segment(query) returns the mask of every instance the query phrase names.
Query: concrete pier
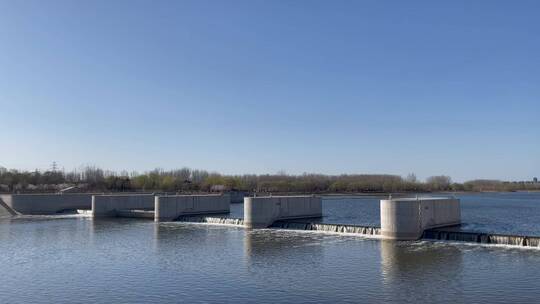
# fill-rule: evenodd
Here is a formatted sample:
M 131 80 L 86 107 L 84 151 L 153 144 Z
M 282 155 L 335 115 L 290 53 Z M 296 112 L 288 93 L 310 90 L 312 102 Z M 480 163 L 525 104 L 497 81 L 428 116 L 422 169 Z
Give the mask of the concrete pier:
M 247 228 L 266 228 L 272 225 L 276 221 L 281 220 L 318 217 L 322 217 L 322 202 L 321 197 L 314 196 L 279 196 L 257 197 L 248 197 L 244 198 L 244 223 Z
M 181 216 L 190 215 L 215 214 L 226 213 L 230 212 L 230 195 L 219 194 L 221 195 L 185 195 L 163 196 L 155 196 L 155 221 L 171 221 L 176 219 Z
M 93 217 L 114 217 L 119 216 L 140 217 L 148 217 L 148 215 L 139 212 L 139 213 L 127 212 L 130 210 L 154 210 L 154 194 L 125 194 L 123 195 L 93 195 L 91 203 Z M 129 216 L 129 215 L 133 213 L 133 216 Z
M 441 198 L 430 197 L 426 198 L 405 198 L 381 200 L 380 205 L 381 235 L 385 238 L 399 240 L 416 240 L 421 238 L 424 230 L 441 227 L 457 225 L 461 223 L 460 200 L 453 198 Z
M 62 194 L 10 194 L 0 195 L 0 199 L 3 205 L 6 209 L 14 211 L 21 214 L 36 215 L 42 215 L 53 214 L 67 210 L 90 209 L 91 207 L 92 194 L 79 194 L 66 193 Z

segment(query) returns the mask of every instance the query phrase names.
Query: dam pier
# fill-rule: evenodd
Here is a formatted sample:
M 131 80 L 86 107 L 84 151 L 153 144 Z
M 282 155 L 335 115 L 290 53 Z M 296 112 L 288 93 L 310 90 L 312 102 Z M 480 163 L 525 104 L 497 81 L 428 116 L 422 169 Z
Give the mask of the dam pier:
M 380 201 L 380 211 L 381 233 L 382 237 L 389 239 L 402 240 L 416 240 L 422 237 L 425 230 L 436 228 L 460 225 L 461 221 L 460 200 L 453 198 L 428 197 L 426 198 L 410 198 L 386 199 Z

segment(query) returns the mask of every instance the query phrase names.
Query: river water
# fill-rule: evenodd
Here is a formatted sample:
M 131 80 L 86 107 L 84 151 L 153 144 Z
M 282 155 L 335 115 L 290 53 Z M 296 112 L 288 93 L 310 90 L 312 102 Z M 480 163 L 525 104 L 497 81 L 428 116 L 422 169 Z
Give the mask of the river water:
M 368 239 L 356 236 L 338 235 L 301 231 L 264 229 L 250 231 L 239 227 L 178 223 L 156 223 L 147 220 L 117 219 L 94 220 L 83 216 L 65 215 L 10 218 L 5 216 L 0 219 L 0 303 L 206 303 L 210 302 L 233 303 L 329 303 L 342 302 L 365 303 L 537 303 L 540 286 L 540 250 L 534 249 L 442 242 L 397 242 Z M 497 233 L 540 235 L 540 194 L 517 193 L 461 195 L 463 229 Z M 331 198 L 323 201 L 325 217 L 322 222 L 368 225 L 378 225 L 378 198 Z M 241 205 L 233 205 L 232 215 L 241 215 Z

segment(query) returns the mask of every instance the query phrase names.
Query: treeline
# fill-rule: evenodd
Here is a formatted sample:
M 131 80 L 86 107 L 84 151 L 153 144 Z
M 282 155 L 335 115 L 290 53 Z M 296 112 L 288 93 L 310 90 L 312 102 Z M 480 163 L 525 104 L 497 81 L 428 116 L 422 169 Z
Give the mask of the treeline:
M 478 180 L 461 183 L 453 183 L 450 177 L 442 175 L 430 177 L 424 182 L 418 181 L 414 173 L 404 177 L 394 175 L 376 175 L 370 174 L 340 175 L 336 176 L 317 174 L 289 175 L 285 174 L 247 175 L 224 175 L 203 170 L 196 170 L 185 168 L 174 170 L 168 170 L 156 169 L 145 173 L 131 172 L 119 172 L 108 171 L 95 167 L 89 167 L 68 172 L 53 170 L 42 172 L 37 170 L 32 172 L 5 169 L 0 167 L 0 192 L 23 192 L 56 191 L 70 187 L 75 186 L 81 191 L 109 191 L 113 192 L 132 191 L 202 192 L 241 191 L 264 193 L 373 193 L 406 192 L 467 191 L 497 191 L 540 190 L 540 184 L 537 180 L 528 182 L 508 182 L 489 180 Z

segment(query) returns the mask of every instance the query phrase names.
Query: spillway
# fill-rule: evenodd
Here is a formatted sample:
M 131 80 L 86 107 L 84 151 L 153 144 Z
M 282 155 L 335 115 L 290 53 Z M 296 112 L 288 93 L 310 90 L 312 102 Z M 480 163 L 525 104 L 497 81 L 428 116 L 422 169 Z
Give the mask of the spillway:
M 327 224 L 303 222 L 287 221 L 276 221 L 268 228 L 281 229 L 315 231 L 335 233 L 354 234 L 368 236 L 379 236 L 381 232 L 380 227 L 336 224 Z M 244 226 L 244 219 L 238 218 L 212 217 L 198 216 L 183 216 L 176 219 L 175 221 L 191 223 L 203 223 L 225 225 Z
M 244 220 L 240 218 L 227 218 L 215 217 L 195 216 L 183 216 L 178 218 L 175 220 L 181 222 L 202 223 L 217 224 L 222 225 L 226 225 L 243 226 L 244 224 Z
M 449 231 L 436 229 L 434 230 L 426 230 L 423 235 L 423 239 L 432 240 L 455 241 L 466 242 L 471 243 L 490 244 L 514 246 L 529 247 L 540 248 L 540 237 L 532 236 L 509 235 L 495 234 L 457 231 Z
M 382 233 L 380 227 L 366 226 L 351 225 L 335 224 L 328 224 L 316 223 L 302 222 L 280 221 L 276 221 L 269 227 L 272 228 L 301 230 L 317 231 L 337 233 L 352 234 L 364 235 L 369 236 L 378 236 Z

